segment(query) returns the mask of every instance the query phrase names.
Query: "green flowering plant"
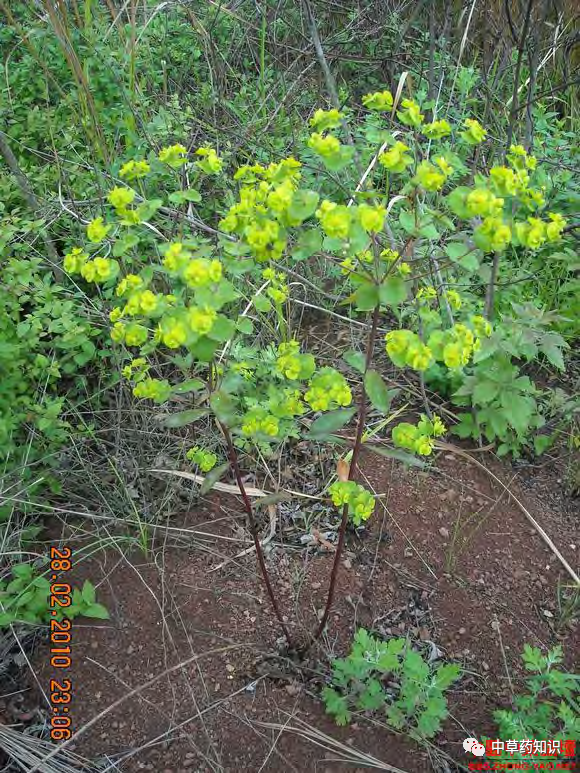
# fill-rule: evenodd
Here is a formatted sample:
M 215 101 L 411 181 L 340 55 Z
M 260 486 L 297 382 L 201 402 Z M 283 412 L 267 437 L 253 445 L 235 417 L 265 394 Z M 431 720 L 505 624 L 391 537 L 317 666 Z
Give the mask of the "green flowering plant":
M 421 740 L 432 737 L 440 730 L 442 722 L 448 715 L 446 692 L 461 677 L 461 666 L 446 662 L 435 667 L 404 638 L 392 638 L 384 642 L 361 628 L 356 632 L 349 656 L 332 662 L 332 685 L 324 688 L 322 694 L 327 713 L 333 716 L 338 725 L 347 725 L 353 718 L 353 712 L 384 712 L 387 723 L 396 730 L 408 732 L 412 737 Z
M 431 280 L 438 258 L 456 270 L 477 271 L 491 258 L 494 289 L 500 255 L 509 248 L 530 250 L 560 238 L 565 220 L 553 212 L 544 217 L 542 193 L 531 186 L 536 160 L 514 145 L 504 167 L 493 167 L 487 175 L 476 175 L 469 186 L 466 162 L 475 146 L 485 140 L 486 130 L 473 118 L 454 128 L 443 118 L 426 124 L 419 104 L 404 98 L 398 106 L 388 90 L 365 96 L 362 103 L 384 123 L 378 149 L 375 128 L 356 127 L 354 142 L 345 128 L 345 116 L 337 110 L 316 110 L 303 156 L 312 171 L 293 155 L 268 164 L 245 164 L 229 174 L 227 162 L 211 146 L 189 150 L 178 144 L 120 167 L 125 183 L 109 191 L 106 211 L 87 225 L 87 245 L 73 247 L 65 258 L 65 269 L 115 295 L 110 317 L 112 341 L 128 353 L 123 373 L 132 383 L 135 397 L 162 404 L 190 392 L 197 408 L 170 415 L 171 426 L 182 426 L 209 414 L 220 428 L 225 454 L 243 497 L 264 580 L 282 629 L 291 639 L 268 578 L 252 506 L 245 492 L 238 454 L 256 449 L 267 456 L 289 439 L 343 442 L 337 433 L 356 416 L 356 430 L 347 479 L 331 483 L 327 491 L 334 505 L 342 509 L 335 565 L 340 561 L 348 520 L 358 524 L 372 516 L 374 496 L 355 480 L 369 407 L 389 416 L 391 393 L 372 363 L 381 315 L 388 310 L 411 325 L 386 333 L 385 351 L 395 366 L 412 370 L 422 379 L 433 366 L 459 375 L 481 353 L 493 331 L 493 303 L 466 302 L 449 282 Z M 289 273 L 313 256 L 326 260 L 341 279 L 344 301 L 354 315 L 368 316 L 366 351 L 356 366 L 363 378 L 357 406 L 352 408 L 353 390 L 342 370 L 317 361 L 290 332 L 286 310 L 292 299 Z M 218 181 L 230 191 L 216 230 L 201 224 L 214 238 L 205 238 L 188 226 L 187 216 L 171 222 L 171 236 L 165 238 L 163 220 L 168 203 L 203 201 L 206 189 Z M 417 424 L 403 423 L 393 427 L 392 443 L 413 454 L 430 455 L 447 428 L 427 407 Z M 275 342 L 259 350 L 245 344 L 256 323 L 275 331 Z M 203 472 L 213 469 L 219 454 L 195 447 L 188 456 Z M 314 638 L 323 632 L 334 597 L 337 571 L 333 571 L 327 604 Z M 327 193 L 332 175 L 341 175 L 344 195 Z M 170 191 L 186 172 L 196 189 Z M 356 181 L 361 160 L 376 171 Z M 130 254 L 142 242 L 147 245 L 147 259 Z M 157 366 L 161 353 L 174 370 Z M 184 379 L 175 380 L 175 367 Z

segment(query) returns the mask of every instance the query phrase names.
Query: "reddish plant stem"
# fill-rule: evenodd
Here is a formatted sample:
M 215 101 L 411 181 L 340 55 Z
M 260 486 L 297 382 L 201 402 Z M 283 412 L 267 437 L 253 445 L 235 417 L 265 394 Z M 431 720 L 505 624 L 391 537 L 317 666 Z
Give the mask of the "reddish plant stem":
M 312 643 L 316 642 L 322 634 L 326 625 L 334 601 L 340 561 L 343 551 L 348 520 L 348 504 L 344 504 L 343 508 L 338 541 L 331 573 L 328 595 L 324 611 Z M 353 480 L 356 473 L 358 460 L 362 446 L 362 438 L 366 420 L 367 402 L 363 376 L 362 392 L 360 396 L 358 410 L 357 428 L 349 470 L 348 481 Z M 378 304 L 373 311 L 372 324 L 367 343 L 364 376 L 369 369 L 372 359 L 377 332 L 380 308 Z
M 257 526 L 252 505 L 245 488 L 240 470 L 237 453 L 228 429 L 223 423 L 218 420 L 219 425 L 224 435 L 228 450 L 228 454 L 230 465 L 235 477 L 246 511 L 248 518 L 248 523 L 255 547 L 258 562 L 264 583 L 273 608 L 289 647 L 292 648 L 292 641 L 286 623 L 285 623 L 272 587 L 266 565 L 263 550 L 259 538 Z

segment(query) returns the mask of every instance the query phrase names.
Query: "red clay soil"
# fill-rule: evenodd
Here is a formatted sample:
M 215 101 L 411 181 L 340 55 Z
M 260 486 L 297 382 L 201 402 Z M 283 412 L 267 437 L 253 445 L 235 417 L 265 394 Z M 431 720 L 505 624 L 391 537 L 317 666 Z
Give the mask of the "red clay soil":
M 76 579 L 87 577 L 99 582 L 99 596 L 111 612 L 111 621 L 92 624 L 80 619 L 74 624 L 74 728 L 100 717 L 75 739 L 72 747 L 87 757 L 109 761 L 104 770 L 168 773 L 219 771 L 332 771 L 372 769 L 364 754 L 409 773 L 455 770 L 469 762 L 460 742 L 467 736 L 493 735 L 492 710 L 510 704 L 511 683 L 516 689 L 523 675 L 518 658 L 525 642 L 544 648 L 563 643 L 570 667 L 579 651 L 578 623 L 560 626 L 556 605 L 558 579 L 568 581 L 560 564 L 507 493 L 482 470 L 449 453 L 443 453 L 429 472 L 406 469 L 397 461 L 365 456 L 361 468 L 376 492 L 384 495 L 367 529 L 350 534 L 328 635 L 302 664 L 277 654 L 278 633 L 252 554 L 233 559 L 248 543 L 239 499 L 213 493 L 210 505 L 166 524 L 175 530 L 158 530 L 150 556 L 111 549 L 76 568 Z M 318 694 L 328 677 L 330 658 L 347 653 L 355 629 L 361 625 L 383 636 L 409 636 L 427 651 L 462 663 L 466 674 L 449 694 L 450 717 L 429 751 L 403 736 L 397 736 L 377 718 L 361 716 L 349 727 L 339 728 L 326 716 Z M 267 560 L 290 627 L 300 639 L 314 628 L 324 600 L 332 559 L 332 548 L 307 535 L 324 524 L 299 529 L 301 521 L 284 518 L 268 548 Z M 531 471 L 524 475 L 479 453 L 478 458 L 498 475 L 535 516 L 576 569 L 580 544 L 578 512 L 559 506 L 558 496 L 546 505 L 543 484 Z M 45 647 L 36 653 L 35 668 L 41 684 L 51 676 Z M 309 500 L 298 502 L 307 515 Z M 312 733 L 326 734 L 313 742 Z

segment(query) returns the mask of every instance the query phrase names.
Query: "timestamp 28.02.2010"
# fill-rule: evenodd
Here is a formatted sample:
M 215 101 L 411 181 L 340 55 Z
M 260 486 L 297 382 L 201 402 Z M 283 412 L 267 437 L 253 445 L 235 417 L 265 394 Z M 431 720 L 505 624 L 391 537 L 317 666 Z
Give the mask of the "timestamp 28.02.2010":
M 50 663 L 53 668 L 58 670 L 58 675 L 50 679 L 49 686 L 51 709 L 51 740 L 56 741 L 68 740 L 72 735 L 70 710 L 72 697 L 72 683 L 66 674 L 72 663 L 72 624 L 70 619 L 64 617 L 62 610 L 70 605 L 72 590 L 70 584 L 62 581 L 72 566 L 72 550 L 68 547 L 58 548 L 50 547 L 50 556 L 51 580 L 49 604 L 51 610 L 50 629 Z

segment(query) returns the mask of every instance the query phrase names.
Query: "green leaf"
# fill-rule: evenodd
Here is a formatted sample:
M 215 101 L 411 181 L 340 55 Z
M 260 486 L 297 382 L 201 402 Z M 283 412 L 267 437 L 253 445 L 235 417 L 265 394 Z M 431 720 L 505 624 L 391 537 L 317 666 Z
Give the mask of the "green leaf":
M 414 213 L 406 210 L 402 210 L 399 215 L 399 221 L 402 227 L 407 233 L 412 234 L 416 231 L 415 217 Z
M 366 392 L 373 406 L 378 410 L 385 414 L 389 413 L 392 397 L 381 375 L 376 370 L 372 369 L 367 371 L 364 380 L 364 384 Z
M 438 668 L 435 674 L 435 679 L 437 686 L 440 690 L 444 690 L 451 686 L 456 681 L 460 678 L 462 671 L 461 667 L 457 664 L 444 664 Z
M 358 352 L 354 350 L 348 350 L 342 354 L 342 359 L 349 365 L 360 373 L 363 374 L 365 370 L 365 356 L 362 352 Z
M 136 210 L 140 221 L 145 221 L 150 219 L 157 211 L 163 204 L 163 199 L 151 199 L 153 200 L 145 201 L 139 205 Z
M 329 687 L 325 687 L 322 691 L 322 697 L 325 704 L 326 712 L 334 716 L 337 725 L 342 726 L 346 725 L 350 720 L 351 714 L 348 708 L 348 703 L 347 699 L 335 690 Z
M 500 385 L 496 382 L 485 380 L 477 382 L 474 386 L 473 391 L 473 402 L 478 405 L 484 405 L 493 401 L 500 391 Z
M 379 296 L 381 304 L 391 306 L 395 306 L 404 302 L 407 296 L 407 286 L 404 280 L 400 277 L 394 276 L 389 276 L 379 287 Z
M 226 462 L 213 468 L 206 476 L 200 488 L 200 494 L 204 495 L 209 492 L 227 470 L 230 468 L 230 463 Z
M 419 229 L 419 235 L 420 235 L 427 239 L 433 240 L 437 240 L 440 236 L 439 232 L 432 221 L 427 223 L 423 224 L 422 223 Z
M 246 335 L 251 335 L 253 331 L 254 327 L 252 322 L 249 318 L 245 317 L 239 317 L 236 323 L 237 330 Z
M 342 145 L 337 153 L 335 153 L 330 156 L 326 156 L 322 157 L 322 162 L 327 169 L 331 171 L 338 171 L 348 165 L 352 160 L 354 153 L 354 149 L 352 146 Z
M 191 409 L 172 414 L 168 416 L 162 417 L 161 424 L 167 428 L 179 428 L 192 423 L 207 415 L 209 411 L 206 409 Z
M 235 331 L 235 322 L 223 315 L 218 315 L 214 322 L 210 332 L 208 333 L 208 337 L 215 341 L 222 343 L 230 339 L 233 335 Z
M 258 497 L 254 499 L 254 506 L 255 508 L 268 506 L 274 504 L 284 501 L 288 501 L 291 497 L 289 494 L 282 492 L 277 492 L 270 494 L 263 497 Z
M 546 333 L 542 338 L 539 345 L 539 349 L 546 357 L 553 366 L 562 371 L 566 370 L 562 352 L 562 348 L 567 348 L 567 344 L 563 338 L 557 334 Z
M 424 461 L 410 454 L 398 449 L 394 449 L 376 445 L 365 443 L 364 448 L 384 457 L 395 459 L 409 465 L 424 469 L 428 466 Z
M 357 702 L 357 706 L 360 710 L 367 711 L 373 711 L 379 709 L 385 702 L 385 695 L 381 683 L 376 679 L 371 678 L 366 681 L 366 688 L 361 694 Z
M 230 395 L 221 389 L 211 394 L 210 404 L 213 411 L 218 420 L 227 426 L 231 426 L 235 420 L 236 414 L 236 406 Z
M 515 395 L 513 393 L 506 399 L 507 405 L 504 404 L 504 412 L 511 425 L 519 435 L 524 435 L 528 429 L 535 406 L 535 402 L 533 399 Z
M 301 233 L 291 254 L 292 258 L 298 261 L 305 260 L 322 249 L 323 237 L 321 232 L 316 229 L 309 229 Z
M 318 205 L 319 198 L 319 194 L 311 190 L 298 189 L 294 194 L 290 205 L 287 212 L 292 220 L 298 220 L 302 222 L 312 215 L 313 215 Z
M 176 385 L 172 388 L 174 393 L 179 394 L 186 394 L 186 393 L 198 391 L 204 388 L 205 386 L 204 382 L 200 379 L 196 378 L 191 378 L 193 379 L 186 380 Z
M 269 299 L 262 295 L 258 295 L 253 298 L 253 303 L 256 310 L 260 312 L 265 313 L 271 311 L 272 305 Z
M 24 579 L 30 579 L 33 574 L 33 568 L 31 564 L 27 563 L 22 563 L 20 564 L 16 564 L 11 567 L 12 574 L 15 578 Z
M 554 442 L 555 438 L 553 435 L 536 435 L 534 438 L 534 446 L 535 454 L 539 456 L 551 447 Z
M 96 595 L 96 591 L 94 586 L 89 580 L 85 580 L 83 587 L 81 592 L 82 598 L 85 603 L 90 605 L 95 603 Z
M 139 243 L 139 237 L 133 234 L 128 234 L 123 237 L 116 240 L 112 252 L 114 257 L 119 257 L 123 255 L 128 251 L 134 247 Z
M 99 603 L 94 603 L 89 606 L 82 611 L 82 615 L 90 618 L 103 619 L 109 619 L 110 616 L 108 611 L 105 606 Z
M 356 408 L 350 408 L 346 409 L 340 409 L 326 413 L 319 417 L 313 422 L 307 435 L 310 439 L 320 439 L 338 430 L 347 424 L 356 412 Z
M 190 345 L 189 349 L 192 355 L 199 361 L 208 363 L 212 360 L 219 345 L 219 342 L 211 339 L 206 336 L 202 336 L 194 344 Z
M 365 282 L 359 286 L 359 287 L 354 294 L 354 299 L 356 302 L 356 308 L 360 311 L 368 311 L 374 309 L 377 305 L 379 301 L 379 292 L 377 286 L 369 282 Z
M 186 201 L 193 202 L 200 202 L 202 199 L 202 197 L 198 190 L 192 189 L 185 189 L 187 190 L 177 191 L 169 195 L 169 201 L 175 204 L 181 204 Z
M 445 198 L 446 203 L 453 213 L 462 219 L 469 219 L 470 217 L 469 211 L 466 204 L 466 196 L 471 192 L 470 188 L 463 186 L 458 186 L 448 195 Z

